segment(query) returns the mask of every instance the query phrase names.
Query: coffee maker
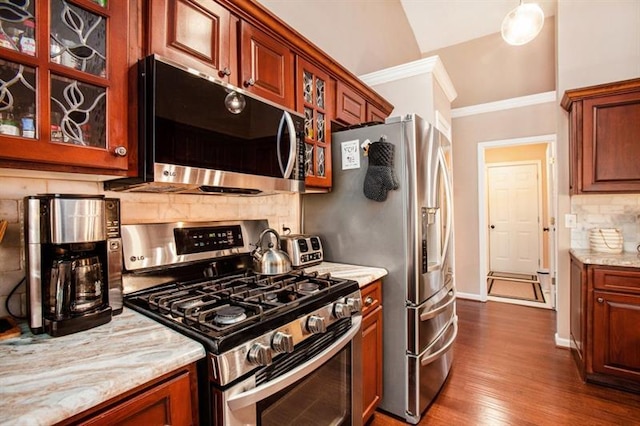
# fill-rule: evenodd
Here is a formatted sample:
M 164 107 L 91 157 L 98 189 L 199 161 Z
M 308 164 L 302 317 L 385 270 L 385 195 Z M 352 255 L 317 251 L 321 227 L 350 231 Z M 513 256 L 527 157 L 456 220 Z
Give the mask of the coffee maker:
M 122 313 L 122 249 L 120 229 L 120 204 L 118 199 L 95 195 L 45 194 L 24 198 L 27 272 L 27 305 L 29 326 L 34 334 L 46 333 L 52 336 L 61 336 L 81 331 L 109 322 L 114 314 Z

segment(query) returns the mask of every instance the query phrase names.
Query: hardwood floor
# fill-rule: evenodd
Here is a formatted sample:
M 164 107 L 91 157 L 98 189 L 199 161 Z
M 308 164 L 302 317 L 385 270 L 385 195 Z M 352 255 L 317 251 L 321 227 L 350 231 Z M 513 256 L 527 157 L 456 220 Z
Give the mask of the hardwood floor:
M 483 303 L 459 299 L 457 306 L 459 321 L 459 333 L 454 348 L 454 363 L 448 379 L 436 400 L 423 416 L 420 425 L 580 425 L 640 425 L 640 395 L 584 383 L 580 379 L 569 350 L 556 347 L 554 342 L 555 326 L 555 311 L 495 302 Z M 370 426 L 387 426 L 404 424 L 404 422 L 377 411 Z

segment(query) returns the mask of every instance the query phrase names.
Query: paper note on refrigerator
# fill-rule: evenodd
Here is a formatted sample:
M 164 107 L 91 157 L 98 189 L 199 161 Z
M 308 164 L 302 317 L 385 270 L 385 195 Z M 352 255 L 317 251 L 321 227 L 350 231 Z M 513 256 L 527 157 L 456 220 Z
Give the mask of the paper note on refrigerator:
M 342 170 L 352 169 L 356 169 L 360 168 L 359 141 L 357 140 L 353 140 L 351 141 L 346 141 L 341 143 Z

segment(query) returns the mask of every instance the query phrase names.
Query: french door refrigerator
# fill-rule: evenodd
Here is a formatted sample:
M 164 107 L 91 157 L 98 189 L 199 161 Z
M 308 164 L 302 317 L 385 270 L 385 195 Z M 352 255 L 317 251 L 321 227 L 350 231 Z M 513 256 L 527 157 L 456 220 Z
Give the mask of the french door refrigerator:
M 388 118 L 385 123 L 334 132 L 332 138 L 333 187 L 330 193 L 303 195 L 303 232 L 318 235 L 322 238 L 325 260 L 329 261 L 386 268 L 389 273 L 383 280 L 383 396 L 379 407 L 416 425 L 446 380 L 453 361 L 452 346 L 457 334 L 457 317 L 455 311 L 455 289 L 453 269 L 453 222 L 450 141 L 433 126 L 415 114 Z M 374 149 L 380 141 L 387 147 L 393 146 L 382 162 Z M 367 157 L 363 148 L 369 143 Z

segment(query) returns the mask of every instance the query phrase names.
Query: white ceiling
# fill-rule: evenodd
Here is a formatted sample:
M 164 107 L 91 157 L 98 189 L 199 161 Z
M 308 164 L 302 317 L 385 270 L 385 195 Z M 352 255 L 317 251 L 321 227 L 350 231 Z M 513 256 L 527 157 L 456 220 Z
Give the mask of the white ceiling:
M 501 24 L 507 13 L 519 5 L 520 0 L 400 0 L 417 41 L 421 52 L 425 53 L 491 34 L 500 32 Z M 528 0 L 524 3 L 538 3 L 542 8 L 546 17 L 555 15 L 557 0 Z

